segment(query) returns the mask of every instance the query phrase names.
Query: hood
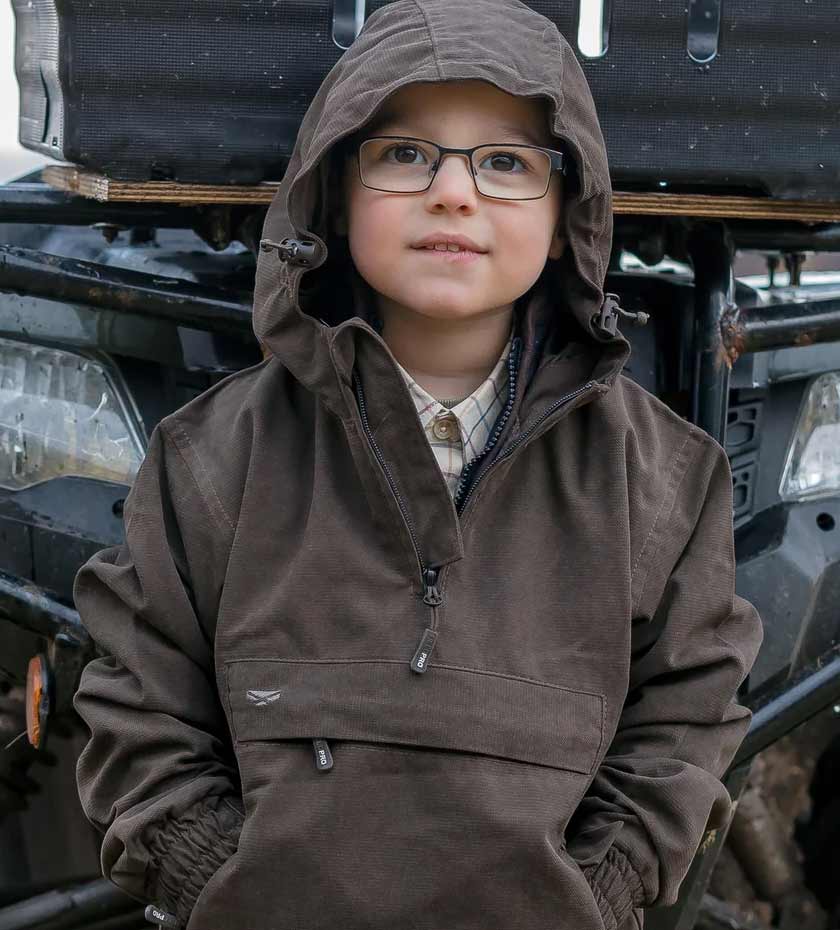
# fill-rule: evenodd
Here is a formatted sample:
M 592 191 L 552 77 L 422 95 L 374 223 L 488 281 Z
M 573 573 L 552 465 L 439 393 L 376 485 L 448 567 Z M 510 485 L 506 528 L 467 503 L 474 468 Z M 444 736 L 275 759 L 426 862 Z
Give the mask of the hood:
M 366 125 L 389 95 L 407 83 L 482 79 L 513 95 L 547 97 L 551 132 L 572 158 L 573 170 L 564 187 L 564 211 L 567 245 L 562 259 L 548 261 L 539 282 L 517 302 L 517 331 L 523 340 L 520 364 L 525 386 L 521 413 L 527 413 L 529 387 L 542 369 L 552 371 L 552 361 L 573 358 L 579 380 L 599 379 L 610 386 L 629 356 L 631 346 L 615 326 L 621 310 L 603 291 L 612 242 L 611 186 L 606 150 L 590 88 L 572 48 L 552 22 L 517 0 L 473 0 L 469 4 L 440 0 L 396 0 L 375 9 L 352 45 L 326 76 L 302 121 L 287 170 L 266 215 L 257 267 L 252 327 L 265 352 L 274 353 L 298 380 L 342 416 L 353 399 L 349 381 L 361 340 L 373 340 L 393 360 L 371 317 L 365 285 L 347 257 L 329 243 L 330 151 L 339 141 Z M 531 392 L 531 399 L 551 397 L 553 384 L 542 383 Z

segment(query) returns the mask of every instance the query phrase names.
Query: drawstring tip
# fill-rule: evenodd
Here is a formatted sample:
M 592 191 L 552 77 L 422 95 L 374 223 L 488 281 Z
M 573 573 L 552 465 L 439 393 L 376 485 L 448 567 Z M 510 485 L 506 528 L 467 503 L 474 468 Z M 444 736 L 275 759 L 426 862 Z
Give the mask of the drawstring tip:
M 649 314 L 643 311 L 633 312 L 624 310 L 619 304 L 619 299 L 617 294 L 607 293 L 605 297 L 599 312 L 592 317 L 592 324 L 613 337 L 617 331 L 619 317 L 630 320 L 637 326 L 644 326 L 649 320 Z

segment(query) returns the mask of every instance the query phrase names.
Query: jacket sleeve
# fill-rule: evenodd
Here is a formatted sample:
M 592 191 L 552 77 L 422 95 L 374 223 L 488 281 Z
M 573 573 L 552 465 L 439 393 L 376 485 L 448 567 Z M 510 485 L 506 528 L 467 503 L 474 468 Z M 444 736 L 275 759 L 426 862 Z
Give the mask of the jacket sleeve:
M 628 692 L 612 744 L 567 829 L 567 850 L 582 868 L 597 901 L 606 930 L 619 928 L 634 908 L 673 904 L 705 831 L 727 824 L 733 803 L 721 779 L 749 728 L 752 712 L 736 702 L 737 689 L 752 667 L 764 635 L 756 608 L 734 593 L 735 579 L 731 470 L 724 449 L 705 433 L 693 435 L 698 449 L 679 484 L 660 534 L 658 549 L 640 569 L 646 576 L 634 601 L 634 631 Z
M 187 436 L 174 427 L 175 442 L 160 423 L 151 435 L 149 447 L 124 506 L 125 543 L 96 552 L 77 572 L 73 594 L 80 616 L 103 655 L 85 666 L 74 700 L 74 707 L 91 732 L 76 765 L 77 788 L 85 816 L 104 835 L 101 850 L 102 874 L 134 898 L 163 907 L 185 925 L 197 897 L 213 873 L 235 852 L 244 816 L 236 764 L 215 683 L 212 637 L 200 623 L 199 603 L 208 611 L 221 586 L 217 551 L 230 532 L 205 505 L 206 489 L 200 488 L 183 456 Z M 200 587 L 190 580 L 202 578 Z

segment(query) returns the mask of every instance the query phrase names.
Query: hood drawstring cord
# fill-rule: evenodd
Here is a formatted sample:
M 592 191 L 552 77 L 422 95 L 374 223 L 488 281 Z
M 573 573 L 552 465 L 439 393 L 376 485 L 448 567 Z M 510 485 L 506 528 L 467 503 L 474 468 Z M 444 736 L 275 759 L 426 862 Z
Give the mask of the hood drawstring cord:
M 633 321 L 636 326 L 643 326 L 649 321 L 649 314 L 641 311 L 637 312 L 630 312 L 623 309 L 619 304 L 619 296 L 612 293 L 606 293 L 599 313 L 593 315 L 592 323 L 606 333 L 614 336 L 617 331 L 619 316 Z

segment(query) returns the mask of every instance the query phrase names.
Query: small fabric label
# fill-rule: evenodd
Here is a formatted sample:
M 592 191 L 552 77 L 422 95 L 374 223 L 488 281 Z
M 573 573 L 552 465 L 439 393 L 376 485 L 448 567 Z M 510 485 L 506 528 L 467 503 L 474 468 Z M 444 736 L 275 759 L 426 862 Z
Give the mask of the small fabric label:
M 246 692 L 246 700 L 250 703 L 260 706 L 266 705 L 274 702 L 280 698 L 282 692 L 281 689 L 267 690 L 258 690 L 248 689 Z

